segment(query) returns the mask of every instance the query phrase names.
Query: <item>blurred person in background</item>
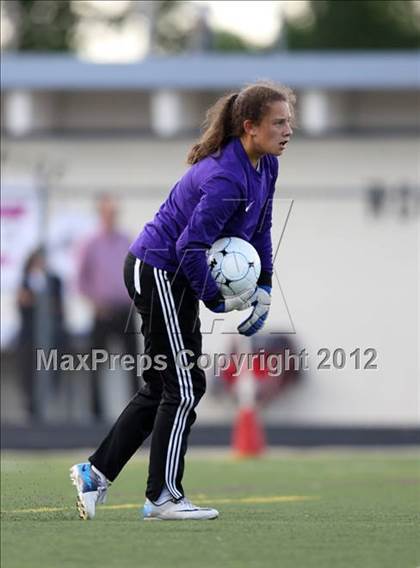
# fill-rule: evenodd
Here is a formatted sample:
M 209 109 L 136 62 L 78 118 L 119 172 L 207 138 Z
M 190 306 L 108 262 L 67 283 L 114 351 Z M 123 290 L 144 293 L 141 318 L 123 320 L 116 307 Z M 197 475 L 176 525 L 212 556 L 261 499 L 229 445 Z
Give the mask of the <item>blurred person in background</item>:
M 148 223 L 129 249 L 124 268 L 124 276 L 128 292 L 142 318 L 142 333 L 145 339 L 145 353 L 153 360 L 164 354 L 165 368 L 151 367 L 143 373 L 144 384 L 124 410 L 104 440 L 87 462 L 71 466 L 71 478 L 77 490 L 79 516 L 83 519 L 94 518 L 96 505 L 104 502 L 109 483 L 113 482 L 127 462 L 152 432 L 146 499 L 143 511 L 144 519 L 183 520 L 215 519 L 219 514 L 215 509 L 196 507 L 185 497 L 182 482 L 189 432 L 196 418 L 195 408 L 206 390 L 205 374 L 197 363 L 202 349 L 199 314 L 199 298 L 212 312 L 221 313 L 252 308 L 252 312 L 238 327 L 239 333 L 250 337 L 262 328 L 270 310 L 273 261 L 271 233 L 273 198 L 278 171 L 278 156 L 282 155 L 292 134 L 292 122 L 295 97 L 289 88 L 269 83 L 258 83 L 219 99 L 207 114 L 206 128 L 200 141 L 192 147 L 188 157 L 189 169 L 176 184 L 152 221 Z M 224 236 L 237 236 L 250 242 L 257 250 L 261 260 L 261 273 L 256 289 L 227 299 L 222 296 L 207 264 L 206 252 L 216 240 Z
M 48 347 L 59 351 L 63 349 L 66 341 L 64 323 L 62 293 L 62 283 L 59 277 L 51 272 L 47 267 L 45 250 L 41 247 L 33 251 L 26 260 L 24 265 L 21 283 L 17 293 L 17 302 L 21 323 L 19 335 L 19 348 L 18 357 L 21 368 L 22 384 L 28 415 L 33 419 L 41 419 L 40 412 L 36 399 L 36 349 L 41 348 L 40 323 L 48 330 Z M 48 299 L 47 311 L 48 322 L 39 321 L 46 315 L 36 311 L 40 309 L 40 296 L 44 292 Z M 53 387 L 58 388 L 59 371 L 52 370 L 54 380 Z
M 112 349 L 115 339 L 121 344 L 125 353 L 135 356 L 137 352 L 137 341 L 135 332 L 127 330 L 130 302 L 124 284 L 122 276 L 122 270 L 130 239 L 116 227 L 118 211 L 115 200 L 111 195 L 105 194 L 98 198 L 98 210 L 100 225 L 98 232 L 91 236 L 82 248 L 78 276 L 78 282 L 80 293 L 91 303 L 94 313 L 94 319 L 91 339 L 92 349 Z M 100 363 L 95 370 L 91 370 L 91 390 L 92 412 L 96 419 L 100 420 L 104 419 L 104 412 L 101 394 L 101 385 L 100 381 L 102 370 Z M 139 385 L 135 367 L 130 373 L 130 384 L 132 395 L 137 391 Z

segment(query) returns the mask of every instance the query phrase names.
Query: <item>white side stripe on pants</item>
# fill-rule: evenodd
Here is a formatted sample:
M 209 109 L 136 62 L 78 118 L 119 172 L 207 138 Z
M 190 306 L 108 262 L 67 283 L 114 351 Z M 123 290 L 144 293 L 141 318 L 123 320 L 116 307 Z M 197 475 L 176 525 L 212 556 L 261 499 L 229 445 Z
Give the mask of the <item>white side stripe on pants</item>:
M 180 387 L 181 401 L 174 422 L 168 447 L 168 452 L 166 468 L 166 476 L 170 486 L 174 488 L 175 492 L 179 494 L 176 488 L 176 476 L 178 469 L 179 460 L 183 433 L 188 415 L 194 405 L 194 399 L 191 375 L 188 369 L 181 369 L 177 367 L 178 380 Z M 177 352 L 185 348 L 184 347 L 171 288 L 165 271 L 159 271 L 159 279 L 162 286 L 162 294 L 167 312 L 169 327 L 168 331 L 172 334 L 173 343 Z M 183 353 L 183 365 L 187 364 L 186 356 Z
M 170 343 L 175 365 L 179 386 L 181 399 L 176 414 L 170 436 L 167 454 L 165 472 L 165 480 L 169 491 L 176 498 L 183 497 L 176 487 L 176 476 L 178 468 L 181 447 L 182 435 L 184 431 L 187 417 L 194 404 L 194 400 L 191 375 L 189 370 L 180 368 L 177 364 L 177 355 L 184 347 L 171 288 L 165 271 L 154 268 L 154 274 Z M 184 353 L 183 358 L 183 363 L 186 364 L 186 357 Z
M 136 292 L 140 295 L 141 294 L 140 279 L 140 267 L 141 263 L 140 259 L 137 258 L 135 262 L 134 269 L 134 284 Z
M 182 437 L 185 427 L 188 415 L 194 406 L 194 395 L 191 374 L 189 368 L 184 368 L 187 380 L 187 385 L 189 393 L 189 404 L 179 424 L 179 431 L 175 437 L 174 455 L 175 459 L 172 463 L 172 467 L 173 471 L 171 472 L 174 480 L 176 479 L 176 474 L 178 470 L 179 461 L 182 442 Z M 166 272 L 164 272 L 164 280 L 169 298 L 176 329 L 176 336 L 179 340 L 180 349 L 183 350 L 185 348 L 180 328 L 174 299 L 169 280 Z M 186 354 L 183 351 L 182 356 L 182 362 L 184 367 L 188 365 Z

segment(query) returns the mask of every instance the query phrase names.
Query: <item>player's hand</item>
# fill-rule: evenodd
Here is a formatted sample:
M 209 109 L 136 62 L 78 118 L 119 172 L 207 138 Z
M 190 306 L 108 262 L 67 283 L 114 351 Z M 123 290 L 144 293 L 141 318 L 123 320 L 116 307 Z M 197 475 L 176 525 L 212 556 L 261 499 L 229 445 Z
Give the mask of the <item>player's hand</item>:
M 253 335 L 259 331 L 264 325 L 269 313 L 271 302 L 271 287 L 263 285 L 264 286 L 259 286 L 252 297 L 249 301 L 253 307 L 252 314 L 237 327 L 239 333 L 248 337 Z
M 206 306 L 212 311 L 216 313 L 224 313 L 229 312 L 235 310 L 244 310 L 252 306 L 251 300 L 254 298 L 255 294 L 254 290 L 250 290 L 238 295 L 226 298 L 220 297 L 220 301 L 218 303 L 210 302 L 206 303 Z

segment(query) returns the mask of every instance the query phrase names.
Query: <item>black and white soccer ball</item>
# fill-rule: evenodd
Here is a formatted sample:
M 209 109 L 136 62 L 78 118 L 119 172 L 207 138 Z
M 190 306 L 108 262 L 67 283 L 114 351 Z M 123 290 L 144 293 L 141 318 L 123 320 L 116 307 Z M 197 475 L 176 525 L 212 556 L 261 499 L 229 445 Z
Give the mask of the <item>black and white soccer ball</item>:
M 256 250 L 251 244 L 244 240 L 237 237 L 224 237 L 216 241 L 212 246 L 207 253 L 207 261 L 213 277 L 218 285 L 221 292 L 224 297 L 230 297 L 235 296 L 249 290 L 254 290 L 261 272 L 261 264 L 259 256 Z

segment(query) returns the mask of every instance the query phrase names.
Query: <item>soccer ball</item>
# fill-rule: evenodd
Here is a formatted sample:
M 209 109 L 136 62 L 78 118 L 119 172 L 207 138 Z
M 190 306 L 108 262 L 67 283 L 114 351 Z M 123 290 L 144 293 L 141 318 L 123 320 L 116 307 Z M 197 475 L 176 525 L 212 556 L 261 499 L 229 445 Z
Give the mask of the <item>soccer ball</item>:
M 212 246 L 207 253 L 207 261 L 214 279 L 218 285 L 221 292 L 224 297 L 231 297 L 256 288 L 258 279 L 261 271 L 261 264 L 259 256 L 256 250 L 251 244 L 244 240 L 237 237 L 224 237 L 216 241 Z

